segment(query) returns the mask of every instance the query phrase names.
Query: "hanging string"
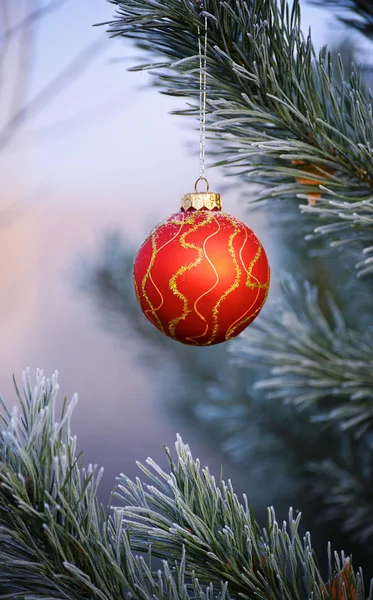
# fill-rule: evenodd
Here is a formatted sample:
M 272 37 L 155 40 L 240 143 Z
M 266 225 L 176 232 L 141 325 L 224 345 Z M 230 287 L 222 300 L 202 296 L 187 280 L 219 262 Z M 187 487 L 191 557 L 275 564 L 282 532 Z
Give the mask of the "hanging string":
M 207 89 L 207 18 L 205 15 L 204 20 L 204 36 L 203 49 L 202 44 L 200 27 L 198 27 L 198 38 L 199 60 L 199 108 L 200 134 L 199 154 L 200 158 L 199 177 L 204 180 L 205 176 L 205 160 L 206 138 L 206 111 Z

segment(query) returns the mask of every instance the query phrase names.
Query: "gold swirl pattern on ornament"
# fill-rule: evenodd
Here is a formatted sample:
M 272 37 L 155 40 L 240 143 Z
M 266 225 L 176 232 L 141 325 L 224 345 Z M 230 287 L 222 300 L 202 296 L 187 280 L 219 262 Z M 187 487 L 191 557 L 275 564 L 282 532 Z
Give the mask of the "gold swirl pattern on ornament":
M 268 288 L 269 282 L 262 284 L 252 274 L 253 269 L 256 263 L 261 255 L 263 247 L 259 242 L 258 248 L 256 254 L 252 260 L 249 264 L 249 268 L 247 270 L 245 266 L 244 267 L 247 274 L 246 287 L 253 289 L 257 288 L 264 289 Z M 252 278 L 256 280 L 256 283 L 253 283 L 251 280 Z M 241 260 L 243 264 L 243 262 L 241 256 Z
M 160 297 L 160 304 L 156 307 L 153 309 L 148 309 L 144 312 L 147 316 L 147 313 L 152 313 L 155 317 L 156 311 L 157 311 L 163 306 L 164 302 L 164 298 L 161 292 L 155 283 L 152 277 L 151 270 L 149 272 L 149 278 Z M 156 250 L 156 257 L 160 252 L 163 249 L 175 239 L 179 234 L 182 228 L 183 224 L 182 222 L 181 222 L 178 230 L 172 238 L 171 238 Z
M 193 336 L 186 339 L 199 345 L 195 340 L 202 337 L 207 334 L 208 328 L 208 324 L 206 318 L 198 311 L 197 306 L 198 302 L 205 296 L 211 292 L 218 284 L 220 280 L 219 275 L 214 265 L 211 261 L 207 254 L 206 249 L 206 244 L 208 240 L 216 235 L 220 232 L 221 228 L 219 221 L 218 222 L 214 215 L 214 221 L 218 224 L 218 229 L 206 238 L 203 244 L 203 252 L 205 257 L 211 266 L 214 271 L 216 276 L 216 280 L 213 286 L 208 290 L 199 296 L 196 300 L 193 307 L 196 314 L 206 323 L 205 330 L 201 335 Z
M 249 264 L 249 268 L 247 269 L 243 262 L 241 252 L 240 253 L 242 263 L 247 273 L 246 287 L 253 289 L 257 289 L 256 297 L 251 305 L 242 316 L 231 324 L 226 333 L 225 339 L 227 340 L 231 339 L 238 328 L 251 319 L 261 310 L 269 291 L 269 278 L 265 284 L 261 284 L 258 280 L 252 273 L 253 269 L 261 254 L 262 250 L 261 244 L 259 242 L 257 253 Z M 265 289 L 265 296 L 260 307 L 256 309 L 253 313 L 250 312 L 258 299 L 261 289 Z M 256 283 L 252 283 L 251 279 L 254 279 Z
M 239 267 L 234 248 L 233 243 L 234 238 L 236 237 L 241 230 L 236 220 L 226 213 L 225 216 L 231 223 L 235 229 L 229 238 L 228 243 L 228 250 L 232 258 L 235 270 L 236 275 L 235 280 L 228 290 L 225 291 L 219 299 L 213 308 L 212 312 L 213 316 L 213 329 L 212 336 L 207 344 L 211 344 L 214 340 L 216 336 L 219 326 L 218 320 L 218 316 L 219 308 L 221 304 L 229 294 L 235 290 L 239 285 L 242 272 Z M 246 227 L 245 229 L 246 237 L 240 251 L 241 252 L 243 247 L 246 242 L 248 237 Z
M 141 287 L 143 296 L 148 304 L 150 308 L 145 311 L 145 313 L 149 320 L 155 324 L 150 317 L 146 314 L 150 312 L 154 317 L 160 330 L 165 334 L 166 333 L 160 320 L 151 302 L 149 297 L 146 292 L 146 285 L 147 281 L 150 277 L 152 268 L 153 268 L 155 260 L 157 254 L 156 241 L 155 237 L 158 230 L 164 224 L 159 224 L 153 231 L 151 235 L 147 237 L 147 241 L 151 236 L 152 247 L 152 255 L 146 272 L 143 278 Z
M 169 324 L 169 332 L 171 337 L 177 340 L 175 332 L 176 325 L 182 320 L 184 320 L 190 311 L 188 307 L 188 299 L 178 290 L 176 282 L 177 278 L 187 271 L 197 266 L 202 262 L 203 256 L 203 249 L 193 244 L 186 242 L 186 237 L 211 221 L 213 217 L 213 213 L 209 213 L 206 219 L 195 225 L 194 224 L 195 220 L 194 215 L 198 215 L 200 213 L 193 213 L 185 220 L 185 224 L 190 224 L 194 226 L 180 236 L 179 242 L 182 248 L 187 249 L 194 249 L 198 251 L 198 255 L 197 259 L 188 265 L 183 265 L 171 278 L 169 282 L 169 286 L 173 294 L 177 296 L 183 303 L 183 311 L 181 315 L 173 319 Z

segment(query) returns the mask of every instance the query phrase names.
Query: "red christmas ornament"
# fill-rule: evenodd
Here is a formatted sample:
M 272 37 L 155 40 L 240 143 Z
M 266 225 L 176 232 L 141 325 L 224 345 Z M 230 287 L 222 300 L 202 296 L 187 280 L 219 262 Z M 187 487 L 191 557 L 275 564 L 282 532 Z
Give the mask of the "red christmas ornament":
M 134 286 L 141 308 L 148 320 L 164 334 L 179 342 L 196 346 L 206 346 L 221 343 L 238 335 L 256 318 L 264 304 L 269 291 L 270 271 L 265 251 L 257 237 L 241 220 L 221 211 L 220 194 L 205 192 L 197 192 L 195 187 L 195 193 L 185 195 L 182 200 L 181 210 L 155 227 L 141 246 L 134 261 Z

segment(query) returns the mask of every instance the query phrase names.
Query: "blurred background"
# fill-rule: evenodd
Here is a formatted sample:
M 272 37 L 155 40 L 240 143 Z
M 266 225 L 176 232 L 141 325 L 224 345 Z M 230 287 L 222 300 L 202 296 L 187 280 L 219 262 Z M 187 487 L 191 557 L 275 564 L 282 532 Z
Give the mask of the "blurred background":
M 104 0 L 0 0 L 0 158 L 1 162 L 0 249 L 1 273 L 0 316 L 2 338 L 0 372 L 0 393 L 11 407 L 15 402 L 12 374 L 20 381 L 22 369 L 41 367 L 49 377 L 56 368 L 60 373 L 60 401 L 78 391 L 79 401 L 73 424 L 80 449 L 84 449 L 85 462 L 98 463 L 106 468 L 100 498 L 106 502 L 119 471 L 133 477 L 137 472 L 135 460 L 144 461 L 149 456 L 164 465 L 163 443 L 173 448 L 176 431 L 190 444 L 193 453 L 217 475 L 223 463 L 225 478 L 231 477 L 237 490 L 250 492 L 254 469 L 248 470 L 241 443 L 250 433 L 239 430 L 240 412 L 227 439 L 223 440 L 204 413 L 204 402 L 194 384 L 203 377 L 212 397 L 218 393 L 216 382 L 218 364 L 221 378 L 229 367 L 225 349 L 202 349 L 201 364 L 189 352 L 172 341 L 149 340 L 140 330 L 148 325 L 133 303 L 131 274 L 128 267 L 137 248 L 154 225 L 179 207 L 180 196 L 191 190 L 198 173 L 198 123 L 168 114 L 183 107 L 185 101 L 163 96 L 149 84 L 150 76 L 145 73 L 129 73 L 126 68 L 147 61 L 130 43 L 118 38 L 110 40 L 105 27 L 92 26 L 112 19 L 114 7 Z M 246 220 L 265 244 L 274 271 L 279 258 L 265 219 L 259 212 L 247 217 L 245 203 L 240 200 L 239 190 L 228 187 L 222 173 L 215 169 L 208 174 L 212 190 L 224 193 L 224 209 Z M 304 32 L 311 26 L 314 44 L 335 43 L 344 35 L 343 26 L 331 11 L 302 2 Z M 193 400 L 198 400 L 193 410 L 187 405 L 185 376 L 180 369 L 181 362 L 187 368 Z M 128 314 L 137 310 L 140 324 L 134 328 L 128 321 Z M 360 49 L 365 43 L 356 32 L 353 42 Z M 123 253 L 127 255 L 127 270 L 119 259 Z M 252 493 L 260 503 L 259 488 Z

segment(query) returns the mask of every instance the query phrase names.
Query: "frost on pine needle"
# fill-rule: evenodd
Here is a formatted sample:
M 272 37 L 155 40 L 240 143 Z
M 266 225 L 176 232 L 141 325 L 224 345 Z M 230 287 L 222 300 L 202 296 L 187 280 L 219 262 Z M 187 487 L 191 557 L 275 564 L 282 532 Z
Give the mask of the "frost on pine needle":
M 1 431 L 0 496 L 0 597 L 79 600 L 84 598 L 154 600 L 230 600 L 236 598 L 307 598 L 323 599 L 331 582 L 345 581 L 348 564 L 349 585 L 354 591 L 354 600 L 363 600 L 364 592 L 361 574 L 353 572 L 347 557 L 329 556 L 330 582 L 323 581 L 316 565 L 309 533 L 301 538 L 298 532 L 300 517 L 290 509 L 288 521 L 279 526 L 273 508 L 268 508 L 268 525 L 263 530 L 258 526 L 245 495 L 240 503 L 231 482 L 217 481 L 207 468 L 194 459 L 188 446 L 177 436 L 175 462 L 167 448 L 169 471 L 165 471 L 149 458 L 146 466 L 139 465 L 149 484 L 120 475 L 112 497 L 123 502 L 123 506 L 104 506 L 98 503 L 97 489 L 103 470 L 91 465 L 84 471 L 81 456 L 75 456 L 76 438 L 71 435 L 71 418 L 76 398 L 67 407 L 64 401 L 60 424 L 53 421 L 57 389 L 57 377 L 47 381 L 38 370 L 36 387 L 32 389 L 29 371 L 24 372 L 24 396 L 18 392 L 22 415 L 12 414 L 3 400 L 3 426 Z M 162 559 L 161 568 L 152 569 L 152 555 Z

